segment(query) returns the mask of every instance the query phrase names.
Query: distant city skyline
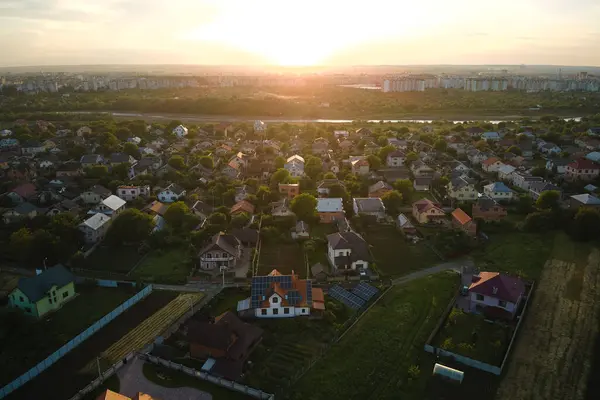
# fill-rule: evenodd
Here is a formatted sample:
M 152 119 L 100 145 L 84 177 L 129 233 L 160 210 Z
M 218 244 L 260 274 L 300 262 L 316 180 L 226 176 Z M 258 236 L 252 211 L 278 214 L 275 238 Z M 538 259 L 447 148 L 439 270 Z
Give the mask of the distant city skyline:
M 507 0 L 501 4 L 466 0 L 417 2 L 381 0 L 371 0 L 367 3 L 336 0 L 277 1 L 273 0 L 244 1 L 240 0 L 108 0 L 99 1 L 75 0 L 0 0 L 0 66 L 108 64 L 298 65 L 406 65 L 443 64 L 470 65 L 474 64 L 600 66 L 600 3 L 595 0 Z

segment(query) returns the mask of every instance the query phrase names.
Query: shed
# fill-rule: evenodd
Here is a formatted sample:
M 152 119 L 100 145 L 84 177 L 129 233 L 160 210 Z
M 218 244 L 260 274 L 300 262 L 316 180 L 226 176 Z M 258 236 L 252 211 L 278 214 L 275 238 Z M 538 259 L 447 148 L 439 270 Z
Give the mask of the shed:
M 327 278 L 328 274 L 325 267 L 320 263 L 317 263 L 311 267 L 311 273 L 313 277 L 319 281 L 325 281 Z
M 434 365 L 433 374 L 435 376 L 439 376 L 447 380 L 454 381 L 462 384 L 464 377 L 464 372 L 437 363 Z

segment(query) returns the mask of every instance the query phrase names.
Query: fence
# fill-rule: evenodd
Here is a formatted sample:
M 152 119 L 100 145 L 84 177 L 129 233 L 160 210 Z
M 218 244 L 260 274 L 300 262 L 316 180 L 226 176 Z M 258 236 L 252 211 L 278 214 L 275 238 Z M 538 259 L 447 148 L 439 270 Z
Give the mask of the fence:
M 451 358 L 460 363 L 477 369 L 497 375 L 500 375 L 502 371 L 502 367 L 495 366 L 482 362 L 463 356 L 444 350 L 440 348 L 436 348 L 430 345 L 425 345 L 425 351 L 439 356 L 443 356 Z
M 274 400 L 274 395 L 239 383 L 216 377 L 201 371 L 154 356 L 147 354 L 141 354 L 138 356 L 142 359 L 157 365 L 180 371 L 190 376 L 210 382 L 225 388 L 239 392 L 258 399 L 263 399 Z
M 36 377 L 55 363 L 76 347 L 132 306 L 151 293 L 153 289 L 151 284 L 132 297 L 99 320 L 71 340 L 45 359 L 4 387 L 0 389 L 0 399 L 5 397 L 28 382 Z

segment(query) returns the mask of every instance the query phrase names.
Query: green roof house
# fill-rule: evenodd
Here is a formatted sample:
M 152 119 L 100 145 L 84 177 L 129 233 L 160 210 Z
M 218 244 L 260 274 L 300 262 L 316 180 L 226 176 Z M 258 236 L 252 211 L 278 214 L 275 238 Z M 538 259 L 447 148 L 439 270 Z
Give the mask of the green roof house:
M 65 303 L 75 297 L 75 293 L 74 278 L 73 274 L 62 265 L 58 264 L 33 277 L 20 279 L 17 286 L 9 296 L 9 303 L 12 307 L 19 308 L 29 315 L 40 317 L 52 311 L 60 308 Z

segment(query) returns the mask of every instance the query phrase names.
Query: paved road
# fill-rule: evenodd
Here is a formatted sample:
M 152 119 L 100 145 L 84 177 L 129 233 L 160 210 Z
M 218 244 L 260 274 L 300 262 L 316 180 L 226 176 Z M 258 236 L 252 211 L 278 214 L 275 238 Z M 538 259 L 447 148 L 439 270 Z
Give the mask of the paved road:
M 212 395 L 197 389 L 187 387 L 175 388 L 168 388 L 160 386 L 146 379 L 143 374 L 142 369 L 144 362 L 136 357 L 130 363 L 119 370 L 117 374 L 120 381 L 120 393 L 131 398 L 135 398 L 139 391 L 148 394 L 154 398 L 167 400 L 212 400 Z
M 461 267 L 465 266 L 469 267 L 473 267 L 474 265 L 472 260 L 468 258 L 464 258 L 436 265 L 432 267 L 409 274 L 393 280 L 392 283 L 394 285 L 403 285 L 407 283 L 416 279 L 435 274 L 443 271 L 447 271 L 452 270 L 456 272 L 460 273 Z

